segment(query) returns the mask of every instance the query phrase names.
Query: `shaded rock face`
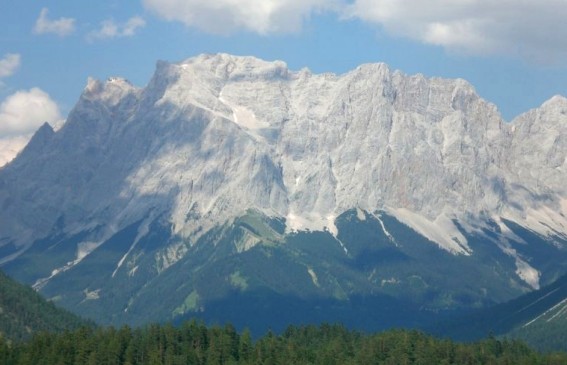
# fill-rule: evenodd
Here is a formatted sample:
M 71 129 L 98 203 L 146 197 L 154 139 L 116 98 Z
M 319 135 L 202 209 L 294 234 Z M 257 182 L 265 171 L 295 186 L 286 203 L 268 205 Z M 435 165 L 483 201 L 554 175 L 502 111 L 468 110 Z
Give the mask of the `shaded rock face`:
M 56 237 L 73 241 L 64 259 L 51 263 L 46 275 L 34 274 L 25 280 L 47 283 L 55 276 L 63 275 L 117 234 L 135 224 L 137 230 L 128 241 L 129 248 L 115 261 L 114 271 L 127 266 L 139 242 L 152 233 L 153 224 L 159 221 L 169 233 L 154 256 L 157 276 L 186 256 L 204 235 L 253 211 L 271 219 L 282 219 L 285 229 L 282 235 L 303 231 L 327 231 L 335 238 L 341 237 L 335 219 L 353 208 L 363 217 L 370 214 L 383 232 L 387 232 L 379 213 L 387 214 L 454 256 L 475 256 L 470 237 L 481 237 L 514 262 L 511 271 L 521 283 L 537 289 L 541 276 L 560 267 L 536 266 L 528 252 L 517 248 L 531 244 L 510 227 L 517 224 L 560 251 L 567 234 L 567 99 L 559 96 L 505 124 L 494 106 L 480 98 L 466 81 L 408 76 L 383 64 L 363 65 L 343 75 L 289 71 L 284 63 L 221 54 L 200 56 L 175 64 L 158 61 L 156 72 L 145 88 L 138 88 L 117 77 L 104 82 L 90 80 L 63 128 L 55 133 L 44 125 L 17 159 L 0 170 L 0 263 L 20 262 L 39 240 Z M 260 233 L 237 246 L 244 252 L 266 241 Z

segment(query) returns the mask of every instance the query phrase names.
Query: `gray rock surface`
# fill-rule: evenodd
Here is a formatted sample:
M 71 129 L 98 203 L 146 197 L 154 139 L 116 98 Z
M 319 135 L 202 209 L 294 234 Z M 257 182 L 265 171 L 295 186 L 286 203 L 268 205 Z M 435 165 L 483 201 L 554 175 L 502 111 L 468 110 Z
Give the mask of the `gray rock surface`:
M 84 243 L 78 260 L 118 230 L 138 220 L 166 216 L 175 233 L 194 241 L 211 227 L 233 219 L 252 208 L 271 216 L 286 217 L 287 230 L 328 230 L 336 234 L 335 217 L 348 209 L 359 208 L 368 212 L 386 210 L 451 253 L 469 255 L 472 251 L 455 221 L 468 231 L 479 231 L 488 219 L 502 225 L 503 217 L 544 236 L 567 236 L 567 99 L 559 96 L 505 124 L 495 106 L 479 97 L 467 81 L 406 75 L 383 64 L 365 64 L 343 75 L 313 74 L 308 70 L 290 71 L 284 63 L 221 54 L 200 56 L 177 63 L 158 62 L 156 72 L 146 87 L 140 89 L 117 77 L 104 82 L 90 80 L 63 128 L 56 132 L 44 126 L 15 161 L 0 170 L 0 245 L 12 244 L 24 251 L 34 240 L 47 235 L 62 218 L 65 232 L 71 233 L 102 225 L 104 229 Z M 502 249 L 517 259 L 518 274 L 536 288 L 538 271 L 504 245 Z

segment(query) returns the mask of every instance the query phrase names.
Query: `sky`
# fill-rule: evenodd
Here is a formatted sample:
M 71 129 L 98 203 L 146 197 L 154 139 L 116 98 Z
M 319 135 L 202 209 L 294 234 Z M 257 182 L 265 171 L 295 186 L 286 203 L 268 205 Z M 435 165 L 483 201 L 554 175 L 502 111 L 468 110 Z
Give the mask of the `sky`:
M 91 1 L 61 0 L 0 0 L 0 148 L 0 166 L 13 158 L 39 127 L 46 121 L 56 127 L 62 125 L 78 99 L 90 76 L 102 80 L 115 76 L 124 77 L 141 88 L 151 79 L 157 59 L 176 62 L 204 53 L 224 53 L 253 56 L 267 60 L 284 60 L 292 71 L 307 67 L 315 73 L 328 72 L 342 74 L 364 63 L 385 62 L 392 68 L 408 74 L 421 73 L 428 77 L 463 78 L 472 84 L 480 96 L 496 105 L 505 120 L 509 121 L 557 94 L 567 96 L 567 0 L 199 0 L 105 0 Z

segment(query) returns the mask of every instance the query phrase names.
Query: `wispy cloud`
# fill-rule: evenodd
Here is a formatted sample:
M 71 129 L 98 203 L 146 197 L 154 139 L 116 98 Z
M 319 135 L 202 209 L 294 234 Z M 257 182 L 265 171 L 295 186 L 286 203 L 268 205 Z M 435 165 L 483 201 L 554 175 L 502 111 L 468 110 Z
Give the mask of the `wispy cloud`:
M 143 0 L 144 5 L 159 16 L 167 20 L 181 22 L 188 26 L 194 27 L 210 33 L 224 34 L 244 30 L 261 34 L 278 33 L 287 33 L 300 31 L 304 22 L 314 12 L 326 10 L 334 8 L 340 0 L 242 0 L 238 1 L 230 0 Z
M 146 24 L 145 20 L 139 16 L 135 16 L 123 23 L 117 23 L 112 20 L 106 20 L 102 22 L 99 30 L 91 32 L 87 35 L 87 39 L 91 40 L 100 39 L 108 39 L 122 37 L 127 37 L 134 36 L 139 29 L 143 28 Z
M 12 75 L 16 72 L 20 65 L 21 60 L 21 56 L 18 54 L 13 54 L 9 53 L 4 56 L 4 58 L 0 59 L 0 79 L 3 78 L 8 77 Z
M 62 17 L 58 19 L 53 20 L 48 18 L 48 9 L 43 7 L 33 29 L 34 33 L 39 34 L 53 33 L 61 37 L 69 35 L 73 33 L 75 29 L 75 19 Z

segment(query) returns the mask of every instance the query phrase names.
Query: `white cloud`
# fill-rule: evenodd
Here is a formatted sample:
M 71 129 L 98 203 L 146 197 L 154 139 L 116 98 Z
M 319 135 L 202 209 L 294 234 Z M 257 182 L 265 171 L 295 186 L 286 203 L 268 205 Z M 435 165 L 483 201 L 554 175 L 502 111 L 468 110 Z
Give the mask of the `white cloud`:
M 19 91 L 7 97 L 0 105 L 0 167 L 11 161 L 27 144 L 35 131 L 46 121 L 56 128 L 59 128 L 63 122 L 57 104 L 52 100 L 48 94 L 38 88 L 32 88 L 31 90 L 25 91 L 26 90 Z
M 553 61 L 554 58 L 567 56 L 567 29 L 564 25 L 567 14 L 567 0 L 497 0 L 356 0 L 345 7 L 343 15 L 347 17 L 356 18 L 382 26 L 390 34 L 411 38 L 427 44 L 438 45 L 450 50 L 472 54 L 509 54 L 541 61 Z
M 468 54 L 507 54 L 539 61 L 555 62 L 567 59 L 567 28 L 564 24 L 567 17 L 567 0 L 347 0 L 142 0 L 145 7 L 166 20 L 177 21 L 209 33 L 226 34 L 238 31 L 249 31 L 261 34 L 295 32 L 300 31 L 303 24 L 314 13 L 325 11 L 333 12 L 342 19 L 359 19 L 382 28 L 391 35 L 409 38 L 427 44 L 441 46 L 448 50 Z
M 4 78 L 13 75 L 20 65 L 21 58 L 19 54 L 6 54 L 3 59 L 0 59 L 0 78 Z
M 334 9 L 340 0 L 218 0 L 214 1 L 206 0 L 142 0 L 145 6 L 166 20 L 179 21 L 188 26 L 194 27 L 210 33 L 225 34 L 235 31 L 243 30 L 255 32 L 260 34 L 297 32 L 301 30 L 304 20 L 308 19 L 312 13 L 320 11 Z
M 74 32 L 75 28 L 75 19 L 71 18 L 66 18 L 62 17 L 56 20 L 52 20 L 48 18 L 48 9 L 43 7 L 35 24 L 33 31 L 37 34 L 53 33 L 58 35 L 62 37 L 69 35 Z
M 58 106 L 50 97 L 47 93 L 38 88 L 33 88 L 27 91 L 23 90 L 19 91 L 7 97 L 0 105 L 0 138 L 12 138 L 20 136 L 26 136 L 38 129 L 44 122 L 57 123 L 62 119 Z
M 134 35 L 138 29 L 143 28 L 146 24 L 145 20 L 138 16 L 136 16 L 131 18 L 123 24 L 118 24 L 111 20 L 107 20 L 102 22 L 99 30 L 89 33 L 90 34 L 86 37 L 91 40 L 96 39 L 104 39 L 122 37 L 129 37 Z

